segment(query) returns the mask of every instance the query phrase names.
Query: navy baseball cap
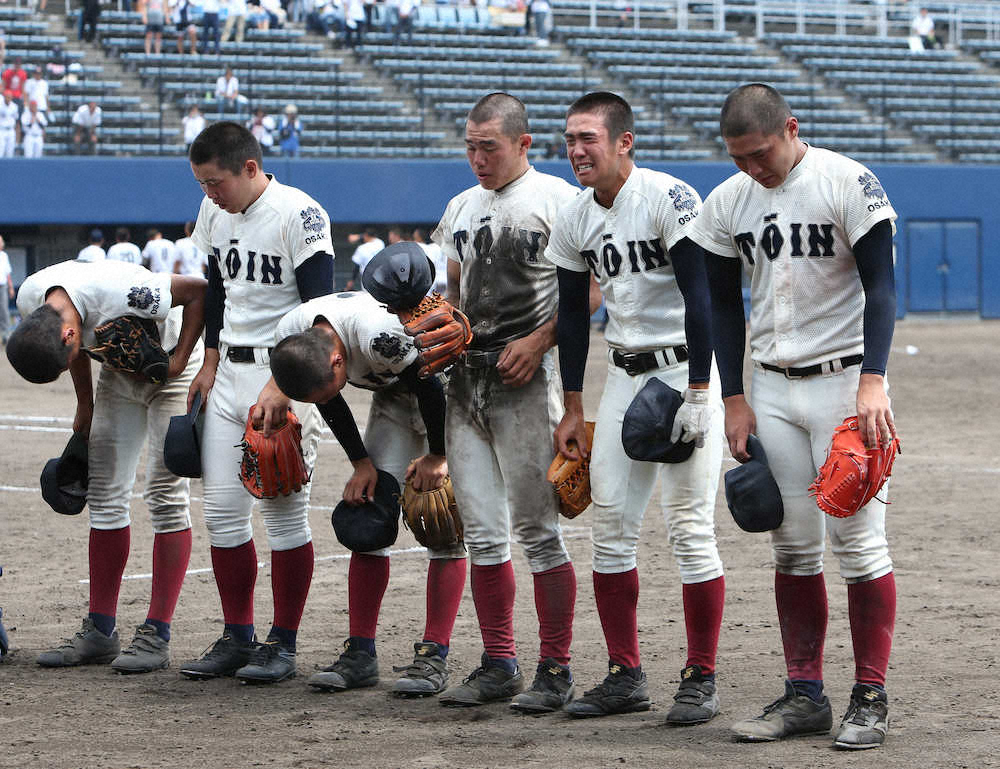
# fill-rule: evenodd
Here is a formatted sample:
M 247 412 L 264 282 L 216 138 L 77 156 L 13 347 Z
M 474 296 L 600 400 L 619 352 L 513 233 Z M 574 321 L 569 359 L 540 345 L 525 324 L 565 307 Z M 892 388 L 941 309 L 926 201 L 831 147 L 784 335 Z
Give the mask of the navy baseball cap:
M 164 464 L 169 471 L 180 477 L 200 478 L 202 474 L 200 454 L 200 438 L 204 417 L 201 413 L 202 395 L 200 391 L 193 396 L 191 408 L 187 414 L 170 417 L 169 423 L 163 446 Z
M 352 505 L 343 500 L 334 509 L 331 520 L 338 541 L 352 551 L 362 553 L 374 551 L 391 546 L 397 539 L 400 514 L 400 487 L 395 478 L 387 472 L 378 469 L 378 478 L 375 489 L 374 498 L 359 505 Z
M 90 232 L 89 238 L 91 242 L 97 242 L 103 240 L 103 234 L 102 230 L 98 228 L 93 228 Z
M 670 436 L 675 416 L 683 401 L 682 394 L 656 377 L 651 377 L 636 395 L 623 416 L 622 441 L 626 454 L 633 460 L 672 463 L 684 462 L 694 453 L 695 442 L 671 442 Z
M 757 436 L 750 434 L 747 441 L 747 450 L 752 458 L 739 466 L 726 472 L 724 478 L 726 500 L 735 521 L 744 530 L 750 532 L 763 532 L 778 528 L 783 520 L 783 504 L 779 488 L 768 466 L 766 454 Z
M 40 485 L 43 498 L 55 512 L 66 515 L 76 515 L 82 512 L 87 500 L 88 479 L 88 440 L 80 433 L 74 432 L 60 456 L 47 461 L 40 476 Z
M 434 266 L 421 246 L 413 241 L 401 241 L 385 248 L 376 254 L 365 267 L 361 277 L 363 288 L 376 299 L 392 308 L 405 309 L 416 306 L 425 296 L 434 284 L 436 271 Z

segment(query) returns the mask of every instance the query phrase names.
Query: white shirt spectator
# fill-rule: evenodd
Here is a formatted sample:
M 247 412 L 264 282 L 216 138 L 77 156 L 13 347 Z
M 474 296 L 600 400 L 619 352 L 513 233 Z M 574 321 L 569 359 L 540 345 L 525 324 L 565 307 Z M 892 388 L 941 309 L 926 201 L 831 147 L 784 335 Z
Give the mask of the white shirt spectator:
M 190 145 L 199 134 L 203 131 L 206 126 L 206 120 L 204 116 L 200 114 L 194 115 L 187 114 L 182 120 L 185 144 Z
M 106 254 L 107 259 L 125 262 L 141 266 L 142 262 L 142 255 L 139 247 L 135 244 L 127 242 L 115 243 L 108 248 Z
M 219 0 L 202 0 L 201 5 L 204 13 L 213 13 L 218 14 L 220 9 L 220 4 Z
M 89 128 L 95 128 L 101 126 L 102 110 L 100 106 L 96 106 L 93 112 L 90 111 L 88 104 L 82 104 L 76 111 L 72 119 L 72 124 Z
M 926 37 L 933 34 L 935 27 L 934 19 L 928 14 L 920 14 L 915 17 L 912 23 L 912 29 L 915 34 L 921 37 Z
M 106 258 L 106 252 L 101 246 L 94 244 L 90 244 L 82 249 L 77 256 L 77 261 L 82 262 L 93 262 L 104 261 Z
M 246 0 L 229 0 L 227 5 L 228 9 L 227 11 L 228 15 L 237 16 L 246 16 L 247 12 L 247 4 Z
M 36 102 L 40 112 L 46 112 L 48 108 L 49 83 L 43 78 L 30 77 L 26 82 L 23 89 L 25 98 L 24 101 L 26 105 L 32 100 Z
M 239 90 L 239 82 L 238 77 L 234 75 L 228 79 L 223 75 L 217 79 L 215 92 L 217 99 L 227 98 L 231 99 L 237 97 Z
M 276 124 L 273 118 L 268 115 L 264 115 L 261 121 L 257 122 L 255 117 L 248 122 L 247 127 L 263 148 L 273 147 L 274 139 L 273 133 L 276 129 Z

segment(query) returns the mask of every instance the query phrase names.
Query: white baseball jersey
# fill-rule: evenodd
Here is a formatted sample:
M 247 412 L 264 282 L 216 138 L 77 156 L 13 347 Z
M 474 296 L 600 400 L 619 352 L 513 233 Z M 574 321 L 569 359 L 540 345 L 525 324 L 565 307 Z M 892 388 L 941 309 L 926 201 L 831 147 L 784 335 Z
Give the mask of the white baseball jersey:
M 0 100 L 0 131 L 14 131 L 18 117 L 19 111 L 18 105 L 12 101 L 8 105 Z
M 369 261 L 378 253 L 385 248 L 384 242 L 380 238 L 376 238 L 371 241 L 362 243 L 357 247 L 352 255 L 352 262 L 356 264 L 359 270 L 363 272 Z
M 334 255 L 328 216 L 319 203 L 297 188 L 283 185 L 269 175 L 269 182 L 262 195 L 242 213 L 231 214 L 219 208 L 206 196 L 203 200 L 192 239 L 197 247 L 206 252 L 220 270 L 226 294 L 221 342 L 238 346 L 269 347 L 274 344 L 274 333 L 281 318 L 301 302 L 294 270 L 319 251 Z
M 550 231 L 560 209 L 574 198 L 578 190 L 563 179 L 538 172 L 531 166 L 523 175 L 499 190 L 487 190 L 478 184 L 450 200 L 432 238 L 448 258 L 461 263 L 461 310 L 468 315 L 475 334 L 473 346 L 478 349 L 500 350 L 510 341 L 527 335 L 548 321 L 556 310 L 558 295 L 555 266 L 544 258 Z
M 47 117 L 39 111 L 33 117 L 30 110 L 25 110 L 21 116 L 22 134 L 25 139 L 32 138 L 40 138 L 44 136 L 44 132 L 47 125 Z
M 175 242 L 175 260 L 181 261 L 180 274 L 194 276 L 204 276 L 207 263 L 207 255 L 196 247 L 192 238 L 184 237 Z
M 142 252 L 142 258 L 152 272 L 161 273 L 173 273 L 176 257 L 174 243 L 167 239 L 161 237 L 148 241 Z
M 863 352 L 863 314 L 865 298 L 852 248 L 877 222 L 896 219 L 896 215 L 877 177 L 863 165 L 845 156 L 811 146 L 780 187 L 768 190 L 741 171 L 723 182 L 706 199 L 702 215 L 697 219 L 690 236 L 712 254 L 741 259 L 751 278 L 751 356 L 756 361 L 782 367 L 804 367 Z
M 434 266 L 435 270 L 435 280 L 428 293 L 436 291 L 444 295 L 447 290 L 447 268 L 448 260 L 440 246 L 435 243 L 419 243 L 420 246 L 424 251 Z
M 65 290 L 82 319 L 82 340 L 85 345 L 95 344 L 94 329 L 106 321 L 125 315 L 135 315 L 157 321 L 164 350 L 176 346 L 180 325 L 180 315 L 173 312 L 169 325 L 166 321 L 172 302 L 170 275 L 154 274 L 140 266 L 114 261 L 103 261 L 91 264 L 74 261 L 65 261 L 32 273 L 22 284 L 17 296 L 18 311 L 25 317 L 43 304 L 47 294 L 52 288 L 59 287 Z
M 102 247 L 95 244 L 91 244 L 81 249 L 75 261 L 88 263 L 104 261 L 106 258 L 106 252 Z
M 114 244 L 109 247 L 106 254 L 108 260 L 120 261 L 138 265 L 142 265 L 142 254 L 137 245 L 128 242 Z
M 687 235 L 700 210 L 701 201 L 696 191 L 684 182 L 670 175 L 635 166 L 609 209 L 597 203 L 592 189 L 583 190 L 562 210 L 552 231 L 545 256 L 557 266 L 580 272 L 590 270 L 598 280 L 608 311 L 608 323 L 605 334 L 609 346 L 630 352 L 660 349 L 685 344 L 685 306 L 669 257 L 669 249 Z
M 6 290 L 8 277 L 12 275 L 12 268 L 9 256 L 6 251 L 0 249 L 0 293 Z
M 342 292 L 317 298 L 295 308 L 280 320 L 275 337 L 276 342 L 294 334 L 306 331 L 319 319 L 327 320 L 346 347 L 346 368 L 348 381 L 359 388 L 378 390 L 396 382 L 399 374 L 416 360 L 418 353 L 411 338 L 405 332 L 397 316 L 388 311 L 366 292 Z

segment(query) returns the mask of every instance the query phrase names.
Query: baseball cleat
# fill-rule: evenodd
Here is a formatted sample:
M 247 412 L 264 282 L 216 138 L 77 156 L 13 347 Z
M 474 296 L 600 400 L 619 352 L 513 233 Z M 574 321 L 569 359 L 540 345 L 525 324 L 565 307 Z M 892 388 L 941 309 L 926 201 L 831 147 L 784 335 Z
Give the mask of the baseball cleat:
M 402 697 L 417 697 L 438 694 L 445 689 L 448 678 L 446 660 L 441 656 L 439 643 L 425 642 L 414 643 L 415 656 L 412 663 L 403 667 L 393 667 L 394 672 L 405 673 L 393 685 L 392 694 Z
M 651 706 L 648 690 L 646 674 L 640 670 L 636 676 L 621 664 L 609 662 L 609 672 L 603 682 L 596 687 L 585 692 L 584 696 L 566 705 L 564 711 L 575 717 L 591 717 L 645 711 Z
M 169 667 L 169 643 L 158 635 L 156 627 L 148 624 L 142 624 L 137 627 L 135 635 L 129 647 L 123 650 L 111 663 L 111 667 L 116 671 L 123 674 L 146 673 Z
M 223 635 L 198 659 L 187 663 L 181 667 L 180 673 L 189 678 L 199 680 L 232 676 L 249 661 L 250 656 L 256 642 L 242 642 L 229 635 Z
M 518 668 L 512 673 L 499 666 L 484 652 L 482 656 L 480 667 L 476 669 L 460 684 L 450 688 L 439 696 L 439 704 L 448 707 L 468 707 L 509 699 L 523 690 L 523 676 Z
M 344 642 L 344 651 L 336 662 L 311 676 L 306 683 L 312 687 L 325 691 L 343 691 L 349 689 L 376 686 L 379 679 L 377 658 L 358 646 L 354 640 L 350 638 Z
M 832 712 L 829 700 L 825 695 L 821 702 L 816 702 L 807 696 L 798 694 L 790 681 L 786 681 L 784 696 L 765 707 L 762 715 L 735 723 L 732 727 L 736 740 L 744 742 L 770 742 L 790 737 L 820 734 L 828 734 L 832 726 Z
M 264 643 L 256 645 L 250 653 L 248 663 L 235 672 L 235 677 L 243 683 L 276 683 L 294 677 L 296 673 L 295 652 L 285 648 L 277 638 L 269 637 Z
M 81 630 L 56 649 L 41 653 L 36 660 L 37 664 L 44 667 L 65 667 L 89 664 L 106 664 L 112 662 L 121 652 L 119 637 L 116 629 L 111 636 L 106 636 L 97 629 L 92 619 L 89 616 L 83 620 Z
M 530 714 L 540 714 L 559 710 L 573 699 L 575 688 L 571 672 L 568 667 L 563 666 L 551 658 L 546 658 L 538 666 L 531 688 L 514 697 L 510 704 L 511 709 Z
M 677 692 L 674 696 L 674 704 L 666 716 L 666 724 L 674 726 L 681 726 L 701 724 L 710 720 L 720 712 L 720 704 L 716 686 L 714 680 L 705 678 L 699 665 L 690 665 L 681 672 L 681 682 Z
M 876 748 L 883 744 L 888 730 L 888 705 L 886 692 L 870 685 L 856 683 L 852 690 L 849 707 L 841 723 L 834 742 L 836 748 L 853 750 Z

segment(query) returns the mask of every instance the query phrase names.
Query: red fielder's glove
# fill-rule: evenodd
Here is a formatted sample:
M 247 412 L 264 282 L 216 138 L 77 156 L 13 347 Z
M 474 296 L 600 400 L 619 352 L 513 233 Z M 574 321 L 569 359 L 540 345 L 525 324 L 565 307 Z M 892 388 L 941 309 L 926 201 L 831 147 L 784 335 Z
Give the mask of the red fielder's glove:
M 389 309 L 397 314 L 407 334 L 414 337 L 415 346 L 420 350 L 419 359 L 421 366 L 418 374 L 422 377 L 426 377 L 446 369 L 457 362 L 462 353 L 467 349 L 473 338 L 470 322 L 464 314 L 448 302 L 437 291 L 427 296 L 415 307 L 403 310 Z
M 889 477 L 895 457 L 900 448 L 899 439 L 895 438 L 885 447 L 870 449 L 865 447 L 856 415 L 848 418 L 835 429 L 827 458 L 809 489 L 821 509 L 829 515 L 842 518 L 854 515 L 879 492 Z
M 269 499 L 299 491 L 311 480 L 304 459 L 301 444 L 301 424 L 290 408 L 284 425 L 266 437 L 253 426 L 252 415 L 248 419 L 242 442 L 238 446 L 244 450 L 240 468 L 240 478 L 247 490 L 257 499 Z

